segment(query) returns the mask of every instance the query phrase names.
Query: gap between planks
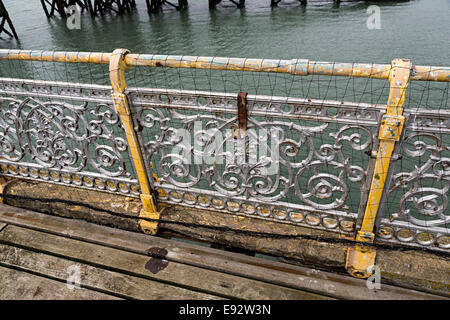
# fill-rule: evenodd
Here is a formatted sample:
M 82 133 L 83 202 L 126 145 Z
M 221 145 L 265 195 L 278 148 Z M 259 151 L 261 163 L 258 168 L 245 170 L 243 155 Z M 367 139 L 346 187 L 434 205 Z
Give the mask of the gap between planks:
M 270 283 L 296 289 L 304 290 L 314 293 L 325 294 L 331 297 L 347 299 L 435 299 L 441 297 L 421 292 L 387 285 L 383 285 L 383 291 L 368 290 L 365 281 L 341 275 L 254 257 L 180 242 L 111 228 L 81 221 L 42 214 L 1 204 L 0 209 L 0 221 L 69 238 L 145 255 L 147 250 L 151 247 L 164 247 L 168 252 L 166 256 L 166 260 L 193 266 Z
M 107 270 L 121 273 L 136 277 L 160 282 L 194 291 L 231 299 L 257 300 L 272 299 L 328 299 L 324 296 L 254 280 L 174 262 L 169 262 L 164 259 L 152 258 L 148 256 L 63 237 L 15 226 L 8 225 L 0 235 L 0 243 L 69 260 Z
M 73 261 L 4 244 L 0 244 L 0 266 L 14 269 L 67 284 L 69 279 L 75 290 L 82 288 L 125 299 L 155 300 L 168 299 L 196 300 L 201 299 L 219 299 L 219 297 L 199 293 L 149 280 L 139 278 L 116 272 L 106 270 L 85 264 L 75 263 Z M 68 277 L 75 271 L 79 274 L 79 278 L 75 277 Z
M 77 300 L 110 300 L 121 299 L 114 296 L 109 295 L 83 288 L 71 290 L 64 283 L 32 274 L 5 267 L 0 265 L 0 281 L 1 285 L 0 296 L 0 300 L 30 300 L 34 299 L 45 300 L 58 300 L 62 299 Z

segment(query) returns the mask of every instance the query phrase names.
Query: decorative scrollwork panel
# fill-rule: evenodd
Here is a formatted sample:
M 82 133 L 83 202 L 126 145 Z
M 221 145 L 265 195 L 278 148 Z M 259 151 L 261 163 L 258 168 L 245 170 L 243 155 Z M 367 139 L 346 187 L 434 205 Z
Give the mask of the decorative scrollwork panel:
M 335 102 L 248 95 L 248 115 L 245 135 L 238 126 L 237 113 L 237 95 L 167 90 L 129 88 L 129 95 L 135 114 L 136 126 L 140 131 L 147 160 L 151 164 L 154 188 L 159 189 L 159 200 L 201 207 L 208 207 L 236 214 L 249 214 L 267 219 L 297 223 L 304 220 L 294 218 L 300 214 L 308 218 L 317 215 L 317 227 L 344 232 L 353 231 L 339 225 L 343 218 L 355 223 L 367 174 L 369 158 L 376 143 L 375 134 L 381 108 L 373 105 L 365 105 L 360 108 L 355 104 Z M 333 217 L 335 223 L 326 223 L 328 217 Z M 222 205 L 214 205 L 218 200 Z
M 134 195 L 139 195 L 139 190 L 129 157 L 127 143 L 118 117 L 113 109 L 111 102 L 105 98 L 105 92 L 110 91 L 107 87 L 96 86 L 97 95 L 92 97 L 92 88 L 77 84 L 65 84 L 60 87 L 54 83 L 26 81 L 21 83 L 15 79 L 9 83 L 5 78 L 0 80 L 0 160 L 4 174 L 11 175 L 18 175 L 29 178 L 109 191 Z
M 393 241 L 405 244 L 425 246 L 437 249 L 450 249 L 450 211 L 449 202 L 450 176 L 450 114 L 446 112 L 438 112 L 431 110 L 417 110 L 410 115 L 405 134 L 399 148 L 399 154 L 387 193 L 388 199 L 395 199 L 395 201 L 386 201 L 385 209 L 379 230 L 380 238 L 386 241 Z

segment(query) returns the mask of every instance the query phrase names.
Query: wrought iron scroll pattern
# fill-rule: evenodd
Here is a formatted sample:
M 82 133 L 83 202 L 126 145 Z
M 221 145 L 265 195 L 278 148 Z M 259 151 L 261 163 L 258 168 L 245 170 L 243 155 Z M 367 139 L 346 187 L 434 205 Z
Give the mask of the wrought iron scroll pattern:
M 450 175 L 450 113 L 446 111 L 438 111 L 419 109 L 408 115 L 408 122 L 405 134 L 400 147 L 398 160 L 387 191 L 387 195 L 400 200 L 396 203 L 385 208 L 378 235 L 380 240 L 418 246 L 424 246 L 436 249 L 450 249 L 450 209 L 449 205 Z
M 98 86 L 92 87 L 83 85 L 66 83 L 62 85 L 41 81 L 23 81 L 0 79 L 0 163 L 4 174 L 40 180 L 137 196 L 140 192 L 127 155 L 128 147 L 118 117 L 113 109 L 111 101 L 106 94 L 111 92 L 111 88 Z
M 224 133 L 223 145 L 230 141 L 237 142 L 233 134 L 236 123 L 236 95 L 207 92 L 130 88 L 128 92 L 137 127 L 140 131 L 145 157 L 154 165 L 150 173 L 155 175 L 152 184 L 159 193 L 159 201 L 215 210 L 346 233 L 353 233 L 357 214 L 348 204 L 348 199 L 356 188 L 363 194 L 361 187 L 367 178 L 367 156 L 374 148 L 376 128 L 384 106 L 280 97 L 248 95 L 248 134 L 266 153 L 266 157 L 255 162 L 243 161 L 239 164 L 216 166 L 221 160 L 225 161 L 231 154 L 208 149 L 219 132 Z M 0 83 L 0 166 L 4 174 L 38 180 L 135 196 L 139 195 L 138 183 L 131 169 L 125 137 L 118 118 L 112 107 L 110 87 L 101 86 L 1 78 Z M 378 230 L 378 240 L 446 251 L 450 248 L 449 224 L 450 156 L 450 113 L 443 110 L 416 109 L 407 111 L 406 131 L 400 145 L 387 194 L 392 199 L 399 199 L 398 203 L 385 206 Z M 180 128 L 187 129 L 204 151 L 198 152 L 184 146 L 176 131 Z M 187 164 L 170 152 L 174 147 L 201 159 L 200 163 Z M 280 170 L 275 174 L 267 174 L 275 154 L 279 155 Z M 279 149 L 273 150 L 270 133 L 264 139 L 260 132 L 277 133 Z M 194 126 L 197 121 L 203 124 L 200 131 Z M 347 149 L 357 156 L 349 159 Z M 244 154 L 236 152 L 235 157 L 245 158 Z
M 348 205 L 350 195 L 357 188 L 359 201 L 366 178 L 368 155 L 372 150 L 381 107 L 372 105 L 359 106 L 355 104 L 248 95 L 248 116 L 247 139 L 256 143 L 247 143 L 243 150 L 236 145 L 243 139 L 237 139 L 233 131 L 236 124 L 236 96 L 217 93 L 128 88 L 130 100 L 135 110 L 136 126 L 140 128 L 147 161 L 153 164 L 152 174 L 157 177 L 152 184 L 159 191 L 159 200 L 247 215 L 293 223 L 303 223 L 309 226 L 342 232 L 352 232 L 358 211 Z M 251 160 L 251 152 L 238 152 L 257 146 L 264 156 Z M 193 135 L 188 137 L 179 134 L 180 127 Z M 227 151 L 227 146 L 235 144 L 235 155 Z M 270 168 L 276 162 L 280 169 L 271 174 Z M 344 149 L 360 154 L 352 159 Z M 216 140 L 222 148 L 209 148 Z M 192 147 L 197 142 L 201 150 Z M 233 162 L 229 158 L 241 160 Z M 202 123 L 199 129 L 195 124 Z M 357 159 L 365 159 L 358 163 Z

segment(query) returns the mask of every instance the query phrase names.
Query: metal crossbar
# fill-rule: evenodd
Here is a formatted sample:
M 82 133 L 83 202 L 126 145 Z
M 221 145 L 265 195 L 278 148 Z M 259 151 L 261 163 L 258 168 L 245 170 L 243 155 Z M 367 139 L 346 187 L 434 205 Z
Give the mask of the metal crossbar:
M 280 60 L 133 54 L 122 48 L 110 53 L 62 52 L 18 50 L 0 50 L 0 60 L 17 60 L 109 64 L 111 86 L 52 81 L 0 78 L 0 111 L 1 167 L 4 175 L 19 177 L 139 197 L 143 203 L 141 226 L 144 232 L 155 234 L 158 228 L 157 202 L 164 202 L 305 226 L 335 232 L 354 239 L 356 246 L 348 251 L 347 268 L 353 276 L 365 278 L 371 274 L 366 270 L 375 262 L 375 249 L 366 245 L 378 241 L 448 252 L 450 248 L 448 193 L 450 186 L 450 110 L 411 108 L 405 102 L 408 85 L 413 81 L 450 82 L 450 67 L 413 66 L 409 60 L 394 60 L 391 65 L 317 62 L 302 59 Z M 126 70 L 133 66 L 278 73 L 305 76 L 310 75 L 352 77 L 389 80 L 390 90 L 387 104 L 378 104 L 255 94 L 140 87 L 128 87 L 125 81 Z M 396 197 L 398 203 L 386 205 L 387 197 Z

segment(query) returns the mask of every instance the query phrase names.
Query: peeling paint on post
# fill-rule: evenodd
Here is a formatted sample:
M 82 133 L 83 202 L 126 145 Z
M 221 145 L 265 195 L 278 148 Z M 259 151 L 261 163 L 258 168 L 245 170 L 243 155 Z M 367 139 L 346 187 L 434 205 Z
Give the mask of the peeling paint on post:
M 128 53 L 123 59 L 126 66 L 139 66 L 200 69 L 216 70 L 284 73 L 301 76 L 316 75 L 355 77 L 378 79 L 388 79 L 392 68 L 390 64 L 347 63 L 311 61 L 307 59 L 294 59 L 288 60 L 218 57 L 184 56 L 137 54 Z M 17 60 L 40 61 L 74 63 L 86 63 L 109 64 L 112 54 L 96 52 L 66 52 L 35 50 L 0 49 L 0 60 Z M 450 67 L 420 66 L 414 66 L 414 74 L 411 75 L 410 80 L 423 81 L 429 81 L 450 82 Z
M 368 278 L 370 275 L 369 270 L 375 264 L 376 252 L 373 247 L 366 246 L 362 243 L 373 243 L 375 236 L 374 232 L 375 221 L 380 205 L 380 201 L 385 187 L 385 183 L 391 161 L 391 158 L 396 142 L 400 140 L 405 119 L 403 115 L 403 109 L 412 66 L 410 60 L 395 59 L 392 63 L 392 69 L 389 76 L 390 90 L 386 111 L 381 120 L 378 139 L 380 140 L 378 151 L 367 203 L 363 218 L 361 229 L 356 233 L 355 239 L 358 243 L 347 251 L 346 268 L 349 273 L 358 278 Z
M 135 131 L 132 117 L 126 94 L 124 93 L 127 86 L 125 80 L 124 71 L 129 68 L 124 61 L 124 57 L 130 52 L 125 49 L 116 49 L 111 56 L 109 67 L 111 84 L 113 89 L 112 98 L 115 110 L 120 117 L 121 122 L 125 130 L 129 148 L 140 185 L 141 192 L 140 196 L 143 206 L 139 216 L 154 220 L 155 221 L 140 220 L 140 227 L 145 233 L 152 234 L 156 234 L 159 225 L 158 221 L 160 217 L 153 198 L 151 194 L 151 189 L 141 149 L 137 135 Z

